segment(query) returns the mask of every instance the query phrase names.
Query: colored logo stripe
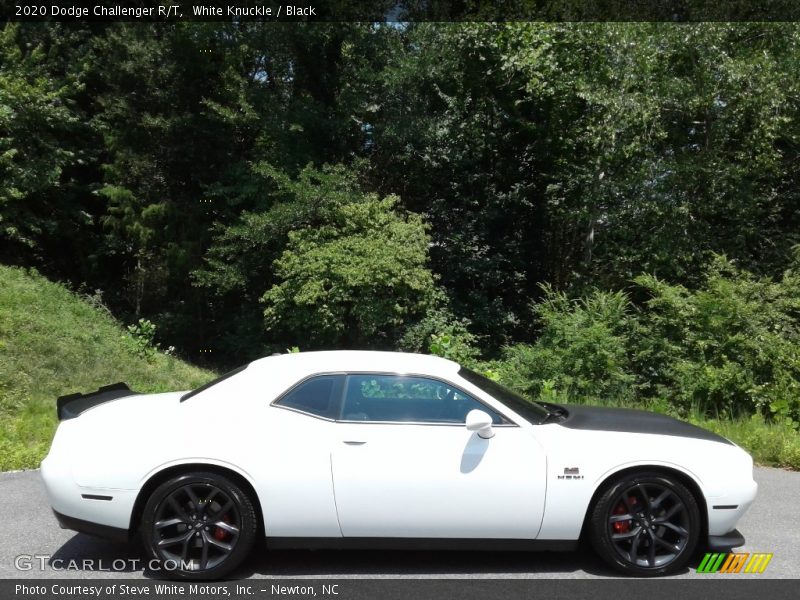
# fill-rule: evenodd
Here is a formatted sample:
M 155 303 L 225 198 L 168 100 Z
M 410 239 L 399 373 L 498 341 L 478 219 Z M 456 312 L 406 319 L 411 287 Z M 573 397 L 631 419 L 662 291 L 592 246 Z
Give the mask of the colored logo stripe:
M 750 553 L 731 553 L 726 560 L 721 568 L 720 572 L 725 573 L 739 573 L 745 564 Z
M 747 573 L 763 573 L 773 556 L 773 553 L 756 553 L 752 554 L 746 553 L 706 553 L 703 559 L 697 569 L 697 573 L 715 573 L 717 572 L 729 574 L 742 572 Z
M 726 555 L 723 553 L 707 553 L 697 569 L 697 573 L 714 573 L 718 571 Z
M 772 552 L 768 554 L 764 553 L 759 554 L 753 554 L 744 571 L 746 573 L 763 573 L 773 556 Z

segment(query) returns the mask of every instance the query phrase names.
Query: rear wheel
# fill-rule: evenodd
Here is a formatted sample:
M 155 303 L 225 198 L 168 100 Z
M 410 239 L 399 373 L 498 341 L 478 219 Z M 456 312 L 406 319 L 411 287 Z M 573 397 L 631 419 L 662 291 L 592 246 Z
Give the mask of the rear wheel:
M 234 482 L 223 476 L 208 472 L 195 472 L 174 477 L 158 487 L 150 497 L 144 509 L 140 532 L 145 549 L 163 574 L 188 579 L 213 579 L 223 577 L 239 566 L 251 549 L 257 533 L 257 519 L 252 499 Z
M 676 478 L 656 472 L 644 472 L 625 475 L 611 483 L 600 496 L 592 509 L 590 528 L 590 535 L 593 547 L 604 560 L 619 571 L 639 576 L 655 576 L 674 572 L 682 568 L 691 557 L 697 545 L 701 523 L 698 504 L 692 493 Z

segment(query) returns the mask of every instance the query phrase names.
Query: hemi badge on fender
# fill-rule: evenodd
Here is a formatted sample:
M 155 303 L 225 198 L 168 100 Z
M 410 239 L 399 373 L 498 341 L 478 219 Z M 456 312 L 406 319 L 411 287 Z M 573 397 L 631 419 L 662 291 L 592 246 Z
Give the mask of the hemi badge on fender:
M 564 468 L 564 474 L 556 476 L 559 479 L 569 479 L 567 480 L 583 479 L 584 477 L 580 475 L 580 471 L 578 467 L 574 467 L 570 468 Z

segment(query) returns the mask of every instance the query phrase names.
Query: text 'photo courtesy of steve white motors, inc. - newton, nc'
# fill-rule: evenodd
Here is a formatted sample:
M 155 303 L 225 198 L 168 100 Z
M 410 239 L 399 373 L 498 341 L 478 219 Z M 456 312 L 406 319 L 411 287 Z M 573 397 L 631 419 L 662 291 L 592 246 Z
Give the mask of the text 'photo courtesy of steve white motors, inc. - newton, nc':
M 137 19 L 167 18 L 180 19 L 185 17 L 196 18 L 272 18 L 313 17 L 317 16 L 316 6 L 285 4 L 249 6 L 223 5 L 208 6 L 204 5 L 165 5 L 149 7 L 134 7 L 118 5 L 73 5 L 15 4 L 13 16 L 20 17 L 45 17 L 81 19 L 91 17 L 117 17 Z
M 282 596 L 287 595 L 306 597 L 325 596 L 339 596 L 342 585 L 333 583 L 316 585 L 306 584 L 298 584 L 286 585 L 282 583 L 264 584 L 259 586 L 225 583 L 195 583 L 143 582 L 145 583 L 75 584 L 66 583 L 30 585 L 26 584 L 15 584 L 14 591 L 17 597 L 67 596 L 72 597 L 106 598 L 111 597 L 127 597 L 140 598 L 146 596 L 167 597 L 182 596 L 236 597 L 258 595 Z

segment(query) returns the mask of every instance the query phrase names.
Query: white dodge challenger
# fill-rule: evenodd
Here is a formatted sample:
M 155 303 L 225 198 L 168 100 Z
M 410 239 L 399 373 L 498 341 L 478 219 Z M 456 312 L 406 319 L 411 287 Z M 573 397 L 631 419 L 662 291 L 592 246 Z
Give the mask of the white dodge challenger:
M 385 352 L 333 351 L 280 355 L 257 360 L 193 391 L 143 395 L 119 383 L 86 395 L 74 394 L 58 398 L 59 427 L 41 469 L 50 503 L 62 528 L 124 540 L 139 536 L 152 562 L 168 566 L 171 576 L 200 579 L 223 578 L 242 562 L 261 535 L 272 548 L 421 548 L 569 550 L 586 538 L 609 565 L 636 576 L 662 575 L 681 569 L 698 549 L 728 550 L 745 542 L 734 526 L 756 497 L 752 458 L 735 444 L 708 431 L 668 417 L 641 411 L 532 402 L 453 361 L 431 356 Z

